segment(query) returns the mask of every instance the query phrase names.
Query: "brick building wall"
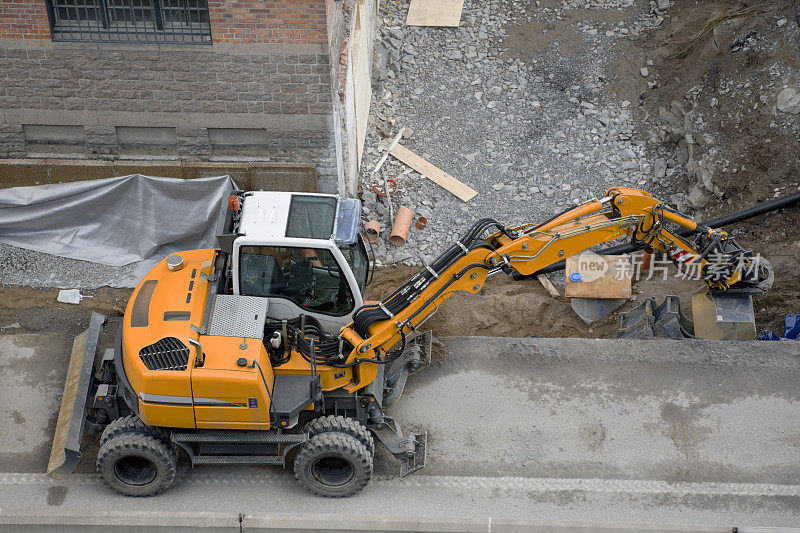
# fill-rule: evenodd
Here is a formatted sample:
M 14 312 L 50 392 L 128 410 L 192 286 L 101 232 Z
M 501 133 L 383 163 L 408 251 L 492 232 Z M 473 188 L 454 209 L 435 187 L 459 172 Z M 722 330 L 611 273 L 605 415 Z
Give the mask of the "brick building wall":
M 296 43 L 323 44 L 327 43 L 326 23 L 326 7 L 323 1 L 312 0 L 262 1 L 245 1 L 209 0 L 212 32 L 212 40 L 217 43 L 227 42 L 232 43 Z
M 197 160 L 257 160 L 317 163 L 321 191 L 332 192 L 338 187 L 332 120 L 331 75 L 324 0 L 246 1 L 209 0 L 212 45 L 52 42 L 49 37 L 49 23 L 43 0 L 0 0 L 0 80 L 0 158 L 51 157 L 83 157 L 107 159 L 146 158 Z
M 50 29 L 48 17 L 44 2 L 31 2 L 23 0 L 0 0 L 0 39 L 9 38 L 43 39 L 50 38 Z

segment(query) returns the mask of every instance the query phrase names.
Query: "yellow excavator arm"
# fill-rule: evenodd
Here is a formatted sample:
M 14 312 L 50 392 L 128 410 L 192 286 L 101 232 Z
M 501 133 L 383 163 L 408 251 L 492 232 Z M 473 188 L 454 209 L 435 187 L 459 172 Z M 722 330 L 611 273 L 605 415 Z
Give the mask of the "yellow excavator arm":
M 340 331 L 339 337 L 353 348 L 342 366 L 357 366 L 357 378 L 347 389 L 354 391 L 366 386 L 375 378 L 377 367 L 403 351 L 406 337 L 414 332 L 455 291 L 479 292 L 489 275 L 499 271 L 529 275 L 553 263 L 599 244 L 626 237 L 642 249 L 651 248 L 664 252 L 675 262 L 694 269 L 713 291 L 741 291 L 753 294 L 764 293 L 772 283 L 772 270 L 768 262 L 741 247 L 724 232 L 701 226 L 666 206 L 646 192 L 630 188 L 611 188 L 603 199 L 591 201 L 561 213 L 543 224 L 502 226 L 492 219 L 482 219 L 433 263 L 422 270 L 390 295 L 376 304 L 366 305 L 355 312 L 353 322 Z M 679 236 L 680 229 L 692 232 L 694 239 Z M 496 230 L 486 238 L 482 236 L 491 229 Z M 391 351 L 400 342 L 400 349 Z

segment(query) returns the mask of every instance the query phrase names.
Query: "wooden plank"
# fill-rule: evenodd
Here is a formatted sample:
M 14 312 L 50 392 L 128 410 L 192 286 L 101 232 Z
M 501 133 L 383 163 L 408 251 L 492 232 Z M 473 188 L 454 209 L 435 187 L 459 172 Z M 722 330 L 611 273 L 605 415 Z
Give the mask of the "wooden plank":
M 381 169 L 382 166 L 388 158 L 390 152 L 398 143 L 406 129 L 402 126 L 389 145 L 383 148 L 385 151 L 373 169 L 370 175 L 370 180 L 377 171 Z M 388 193 L 389 189 L 387 177 L 385 171 L 381 172 L 383 180 L 384 190 L 386 193 L 386 198 L 389 208 L 390 220 L 394 220 L 394 209 L 391 194 Z
M 589 253 L 585 253 L 568 257 L 566 261 L 566 272 L 565 295 L 567 297 L 608 299 L 613 298 L 629 298 L 631 294 L 631 276 L 632 272 L 629 256 L 600 255 Z M 575 272 L 582 276 L 582 281 L 573 281 L 572 276 Z
M 553 298 L 557 298 L 561 295 L 559 293 L 547 276 L 544 274 L 538 274 L 537 278 L 541 284 L 550 295 Z
M 388 145 L 383 147 L 385 151 L 371 172 L 371 176 L 375 174 L 380 169 L 387 159 L 390 152 L 399 142 L 402 136 L 405 131 L 405 127 L 401 127 L 399 131 Z M 388 191 L 388 188 L 383 189 Z
M 356 141 L 358 168 L 360 167 L 366 135 L 372 91 L 368 55 L 369 39 L 367 33 L 367 22 L 365 16 L 364 0 L 359 0 L 356 7 L 352 45 L 352 53 L 353 85 L 355 105 L 356 125 Z
M 465 202 L 477 195 L 476 191 L 406 148 L 402 144 L 397 144 L 389 153 L 402 162 L 447 190 Z
M 406 21 L 406 25 L 417 26 L 439 26 L 456 27 L 460 25 L 460 20 L 462 12 L 464 0 L 412 0 L 409 9 Z

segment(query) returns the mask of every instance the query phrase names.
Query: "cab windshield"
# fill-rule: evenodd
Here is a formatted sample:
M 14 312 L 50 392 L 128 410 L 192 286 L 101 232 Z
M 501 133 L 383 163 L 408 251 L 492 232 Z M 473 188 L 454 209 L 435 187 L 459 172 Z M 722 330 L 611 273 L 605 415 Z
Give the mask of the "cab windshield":
M 331 252 L 323 249 L 265 246 L 241 246 L 240 251 L 239 278 L 240 282 L 240 293 L 247 296 L 276 297 L 288 299 L 300 307 L 315 312 L 341 316 L 351 312 L 355 306 L 355 300 L 344 275 Z M 354 264 L 348 260 L 355 273 Z

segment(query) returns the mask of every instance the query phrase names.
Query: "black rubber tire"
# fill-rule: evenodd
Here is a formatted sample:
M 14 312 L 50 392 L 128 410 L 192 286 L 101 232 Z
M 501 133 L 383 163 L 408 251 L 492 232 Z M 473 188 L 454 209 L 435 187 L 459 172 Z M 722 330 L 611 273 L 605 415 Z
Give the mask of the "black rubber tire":
M 364 488 L 371 478 L 373 467 L 372 456 L 363 444 L 352 436 L 336 432 L 326 432 L 315 436 L 302 445 L 295 458 L 294 467 L 295 476 L 302 487 L 311 492 L 321 496 L 335 498 L 352 496 Z
M 134 433 L 147 434 L 153 437 L 171 445 L 169 437 L 164 431 L 157 427 L 147 425 L 137 416 L 132 414 L 127 416 L 118 418 L 112 421 L 104 430 L 101 436 L 100 443 L 100 447 L 112 438 L 125 433 Z
M 329 415 L 316 418 L 307 423 L 304 429 L 309 435 L 309 439 L 319 434 L 327 432 L 337 432 L 346 434 L 355 438 L 365 446 L 370 454 L 374 454 L 374 441 L 371 432 L 355 419 L 340 416 Z
M 176 472 L 177 460 L 175 451 L 172 447 L 148 434 L 129 432 L 115 436 L 101 446 L 97 458 L 97 471 L 110 487 L 124 495 L 139 497 L 151 496 L 164 491 L 172 485 Z

